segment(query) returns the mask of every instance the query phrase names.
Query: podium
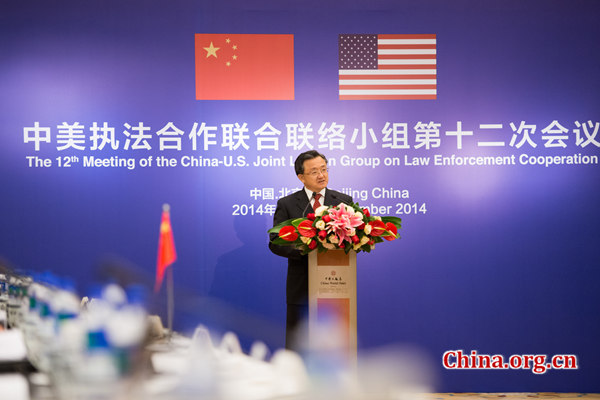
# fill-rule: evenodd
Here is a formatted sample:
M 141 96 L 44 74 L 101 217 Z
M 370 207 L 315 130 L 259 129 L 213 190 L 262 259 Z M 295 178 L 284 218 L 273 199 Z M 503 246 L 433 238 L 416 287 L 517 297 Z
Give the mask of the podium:
M 356 252 L 351 251 L 347 254 L 342 250 L 332 250 L 320 253 L 316 251 L 309 253 L 309 291 L 309 313 L 308 324 L 310 345 L 318 347 L 323 338 L 324 333 L 328 338 L 339 342 L 333 343 L 341 352 L 346 354 L 349 365 L 356 365 L 357 359 L 357 319 Z M 336 331 L 327 330 L 332 327 Z

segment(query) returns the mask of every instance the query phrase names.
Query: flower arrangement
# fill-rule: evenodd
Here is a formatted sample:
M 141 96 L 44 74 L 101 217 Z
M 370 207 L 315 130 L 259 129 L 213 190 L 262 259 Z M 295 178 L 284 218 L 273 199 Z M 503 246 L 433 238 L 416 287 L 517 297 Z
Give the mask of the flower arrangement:
M 337 206 L 321 206 L 313 213 L 309 213 L 306 217 L 287 220 L 271 228 L 268 232 L 279 235 L 271 241 L 279 245 L 292 245 L 301 250 L 304 255 L 316 249 L 320 253 L 329 250 L 342 249 L 347 253 L 351 250 L 358 252 L 362 251 L 369 252 L 374 249 L 376 243 L 386 240 L 390 241 L 399 238 L 398 230 L 401 226 L 401 219 L 397 217 L 383 216 L 371 216 L 367 208 L 362 208 L 356 203 L 349 205 L 341 203 Z

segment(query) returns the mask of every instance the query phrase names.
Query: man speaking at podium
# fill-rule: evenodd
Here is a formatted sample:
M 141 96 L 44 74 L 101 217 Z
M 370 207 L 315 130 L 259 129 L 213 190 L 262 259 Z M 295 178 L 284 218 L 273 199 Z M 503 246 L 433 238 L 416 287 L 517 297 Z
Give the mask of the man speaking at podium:
M 273 222 L 274 226 L 289 219 L 305 217 L 309 213 L 313 213 L 320 205 L 336 206 L 341 203 L 352 204 L 352 197 L 328 188 L 328 175 L 327 160 L 325 156 L 314 150 L 310 150 L 301 154 L 296 158 L 294 166 L 297 177 L 304 185 L 303 189 L 278 200 Z M 300 330 L 304 320 L 308 315 L 308 255 L 301 255 L 301 251 L 291 246 L 280 246 L 269 242 L 269 248 L 274 254 L 288 258 L 288 269 L 286 287 L 287 314 L 286 319 L 286 349 L 299 350 L 298 344 L 308 335 Z M 271 240 L 275 238 L 277 234 L 271 234 Z

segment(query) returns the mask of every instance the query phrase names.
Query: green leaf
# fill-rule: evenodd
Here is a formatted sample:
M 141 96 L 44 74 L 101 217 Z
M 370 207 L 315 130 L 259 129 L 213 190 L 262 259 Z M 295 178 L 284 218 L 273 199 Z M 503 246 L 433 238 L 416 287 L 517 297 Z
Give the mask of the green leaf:
M 401 228 L 401 218 L 390 216 L 384 216 L 386 217 L 381 217 L 382 222 L 386 223 L 389 222 L 393 223 L 397 228 Z
M 285 226 L 293 225 L 296 229 L 301 221 L 302 222 L 305 218 L 296 218 L 294 219 L 289 219 L 285 221 L 284 221 L 268 230 L 268 233 L 277 233 Z
M 298 218 L 291 220 L 291 225 L 292 225 L 296 228 L 298 228 L 299 224 L 305 220 L 307 219 L 305 218 Z

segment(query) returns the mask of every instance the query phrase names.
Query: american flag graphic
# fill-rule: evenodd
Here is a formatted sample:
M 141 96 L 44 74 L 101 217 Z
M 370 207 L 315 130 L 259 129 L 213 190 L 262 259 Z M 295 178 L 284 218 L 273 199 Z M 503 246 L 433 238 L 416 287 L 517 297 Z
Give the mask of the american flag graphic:
M 377 100 L 400 99 L 437 99 L 436 34 L 340 34 L 338 42 L 339 46 L 339 100 Z

